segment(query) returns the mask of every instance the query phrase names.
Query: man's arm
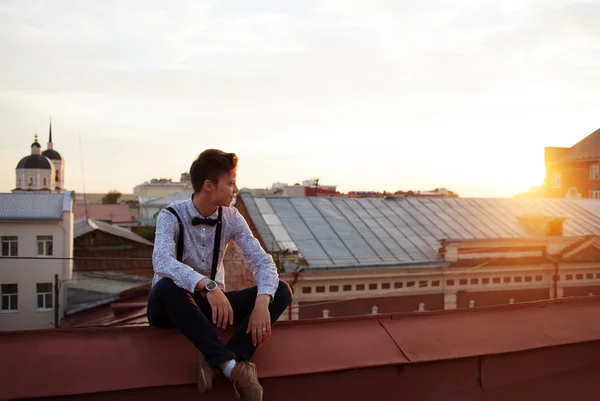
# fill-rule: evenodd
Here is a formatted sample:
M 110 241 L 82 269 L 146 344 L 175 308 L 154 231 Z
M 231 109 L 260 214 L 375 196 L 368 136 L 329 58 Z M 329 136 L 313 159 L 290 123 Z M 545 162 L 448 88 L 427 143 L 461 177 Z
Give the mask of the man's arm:
M 206 277 L 193 269 L 189 266 L 178 261 L 176 257 L 176 240 L 179 229 L 177 218 L 167 211 L 161 211 L 158 216 L 157 221 L 155 241 L 152 259 L 155 273 L 160 276 L 172 279 L 176 285 L 193 293 L 196 288 L 202 289 Z
M 234 239 L 252 269 L 253 275 L 257 283 L 258 291 L 257 303 L 262 297 L 263 299 L 267 294 L 269 303 L 273 299 L 279 283 L 279 278 L 275 264 L 271 255 L 265 252 L 260 243 L 253 235 L 246 221 L 236 208 L 233 218 L 234 230 Z

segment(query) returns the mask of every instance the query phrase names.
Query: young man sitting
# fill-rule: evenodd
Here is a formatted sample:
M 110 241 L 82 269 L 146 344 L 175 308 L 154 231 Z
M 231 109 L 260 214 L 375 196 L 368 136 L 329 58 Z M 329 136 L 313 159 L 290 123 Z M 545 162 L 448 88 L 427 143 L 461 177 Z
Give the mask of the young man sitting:
M 250 360 L 257 347 L 265 343 L 271 337 L 271 327 L 291 302 L 291 292 L 289 286 L 279 279 L 272 257 L 264 251 L 237 209 L 230 206 L 238 190 L 236 183 L 237 155 L 210 148 L 202 153 L 191 165 L 190 176 L 194 193 L 189 199 L 173 203 L 158 215 L 153 256 L 154 276 L 147 309 L 149 324 L 158 327 L 177 327 L 200 351 L 198 390 L 202 393 L 212 389 L 213 369 L 217 367 L 232 381 L 238 398 L 251 401 L 262 400 L 263 391 L 258 381 L 256 367 Z M 224 282 L 223 256 L 230 241 L 236 242 L 252 269 L 257 286 L 238 291 L 226 292 Z M 223 328 L 238 323 L 237 330 L 226 345 L 221 342 L 213 325 Z

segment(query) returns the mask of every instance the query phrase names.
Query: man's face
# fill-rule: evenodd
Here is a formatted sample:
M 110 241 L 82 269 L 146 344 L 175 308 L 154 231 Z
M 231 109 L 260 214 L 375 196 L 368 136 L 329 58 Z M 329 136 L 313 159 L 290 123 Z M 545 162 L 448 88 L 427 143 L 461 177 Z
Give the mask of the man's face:
M 230 206 L 234 198 L 235 194 L 237 194 L 238 190 L 236 183 L 236 171 L 231 171 L 231 172 L 223 174 L 219 177 L 218 185 L 217 185 L 215 190 L 212 193 L 212 199 L 217 205 L 222 206 Z

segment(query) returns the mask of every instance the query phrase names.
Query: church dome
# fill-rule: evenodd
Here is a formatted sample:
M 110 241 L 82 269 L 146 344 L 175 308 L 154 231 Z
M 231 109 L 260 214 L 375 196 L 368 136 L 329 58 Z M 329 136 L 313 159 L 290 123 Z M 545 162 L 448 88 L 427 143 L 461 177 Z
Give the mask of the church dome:
M 62 160 L 62 158 L 60 154 L 56 151 L 52 149 L 48 149 L 44 151 L 41 154 L 51 160 Z
M 52 170 L 53 166 L 50 160 L 46 157 L 42 155 L 38 154 L 32 154 L 21 159 L 16 168 L 19 169 L 41 169 Z

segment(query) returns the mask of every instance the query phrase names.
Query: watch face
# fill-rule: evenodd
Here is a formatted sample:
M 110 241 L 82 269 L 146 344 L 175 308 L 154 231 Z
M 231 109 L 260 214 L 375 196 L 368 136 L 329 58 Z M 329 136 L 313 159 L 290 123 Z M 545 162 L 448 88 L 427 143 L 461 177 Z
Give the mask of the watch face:
M 216 290 L 217 286 L 216 282 L 212 281 L 208 281 L 205 285 L 205 287 L 208 291 L 212 291 Z

